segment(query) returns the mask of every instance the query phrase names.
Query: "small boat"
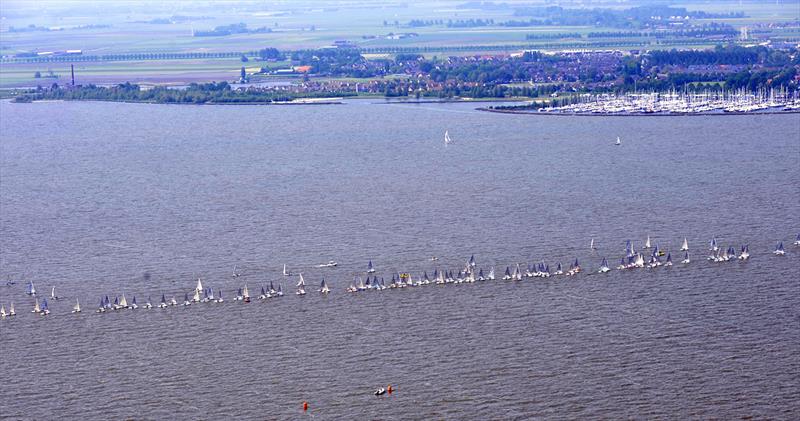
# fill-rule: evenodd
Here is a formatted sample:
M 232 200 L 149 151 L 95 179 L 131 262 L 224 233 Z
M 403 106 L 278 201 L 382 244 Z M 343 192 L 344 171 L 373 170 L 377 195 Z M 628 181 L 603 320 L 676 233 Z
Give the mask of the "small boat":
M 651 240 L 649 234 L 646 239 L 645 246 L 644 244 L 644 249 L 650 249 L 651 247 Z
M 330 289 L 324 279 L 324 277 L 321 282 L 321 286 L 319 290 L 320 293 L 327 294 L 330 292 Z
M 1 318 L 5 319 L 3 318 L 7 317 L 7 313 L 4 305 L 0 305 L 0 318 Z
M 689 249 L 688 242 L 687 238 L 684 238 L 683 242 L 680 249 L 682 251 L 688 251 Z
M 594 244 L 594 239 L 592 238 L 590 242 L 590 250 L 596 250 L 595 243 Z
M 191 305 L 191 301 L 189 299 L 188 293 L 185 293 L 185 297 L 184 301 L 182 305 L 185 306 L 189 306 Z
M 61 298 L 57 296 L 56 297 L 55 291 L 55 287 L 53 286 L 51 290 L 51 299 L 54 300 L 58 300 Z
M 158 307 L 161 308 L 165 308 L 168 306 L 167 303 L 166 299 L 164 294 L 162 294 L 161 301 Z
M 283 276 L 289 276 L 293 274 L 289 271 L 287 271 L 287 267 L 285 263 L 283 266 Z
M 604 257 L 598 270 L 598 273 L 606 273 L 610 271 L 611 270 L 609 266 L 608 267 L 608 262 L 606 258 Z
M 129 307 L 125 296 L 123 292 L 122 297 L 119 301 L 118 305 L 120 309 L 125 309 L 129 308 Z
M 27 295 L 34 296 L 36 295 L 36 290 L 34 285 L 32 281 L 29 281 L 26 292 Z
M 13 301 L 10 305 L 8 315 L 9 317 L 16 316 L 15 307 Z
M 335 267 L 339 264 L 336 262 L 331 260 L 327 263 L 326 263 L 318 265 L 316 266 L 320 268 L 331 267 Z
M 437 261 L 438 259 L 438 257 L 434 256 L 433 255 L 430 259 L 430 261 Z
M 474 255 L 472 255 L 469 260 L 468 262 L 468 266 L 474 268 L 476 266 L 476 262 L 474 258 Z
M 50 313 L 47 300 L 45 297 L 42 302 L 41 308 L 39 313 L 44 316 L 50 314 Z
M 718 251 L 719 249 L 715 238 L 712 238 L 709 249 L 711 251 Z
M 304 288 L 305 286 L 305 282 L 301 272 L 299 275 L 299 280 L 296 286 L 297 288 L 296 295 L 304 295 L 307 293 L 306 292 Z
M 512 278 L 510 267 L 507 266 L 504 276 L 503 275 L 502 280 L 511 280 Z
M 379 396 L 386 394 L 387 392 L 385 388 L 378 388 L 374 393 L 374 395 Z
M 178 304 L 176 299 L 174 295 L 170 300 L 169 303 L 170 306 L 177 306 Z
M 267 294 L 263 286 L 261 288 L 261 292 L 258 298 L 260 300 L 264 300 L 267 298 Z
M 673 265 L 672 259 L 671 257 L 671 253 L 667 253 L 666 261 L 664 264 L 665 267 L 668 267 Z
M 148 295 L 148 298 L 144 306 L 142 307 L 145 309 L 151 309 L 153 307 L 151 303 L 151 299 Z
M 745 260 L 749 259 L 750 256 L 749 251 L 749 246 L 745 244 L 746 245 L 742 245 L 740 253 L 738 257 L 739 260 Z
M 486 280 L 495 280 L 495 274 L 494 267 L 491 267 L 489 272 L 486 278 L 488 279 Z
M 371 261 L 371 259 L 368 263 L 367 273 L 374 273 L 375 271 L 375 270 Z
M 136 297 L 134 295 L 131 304 L 129 308 L 132 309 L 138 309 L 138 305 L 136 301 Z
M 237 267 L 238 266 L 234 265 L 232 273 L 232 277 L 235 278 L 241 276 L 240 273 L 237 272 Z
M 616 140 L 615 145 L 619 146 L 620 144 L 621 146 L 621 141 L 620 137 L 617 137 Z
M 220 303 L 224 302 L 222 291 L 221 289 L 217 295 L 217 296 L 215 303 Z
M 783 242 L 779 242 L 776 247 L 774 254 L 778 256 L 784 256 L 785 254 L 784 245 L 783 247 Z
M 245 284 L 243 289 L 242 292 L 242 301 L 245 303 L 249 303 L 250 301 L 250 297 L 249 290 L 247 286 L 247 284 Z
M 796 239 L 793 244 L 796 246 L 800 246 L 800 233 L 798 233 Z
M 444 136 L 444 144 L 447 145 L 452 144 L 453 142 L 453 141 L 450 137 L 448 132 L 446 129 Z
M 682 261 L 680 262 L 683 264 L 687 264 L 691 262 L 688 252 L 689 251 L 685 251 L 684 257 Z
M 72 313 L 80 313 L 81 311 L 81 307 L 78 299 L 76 299 L 76 302 L 74 306 L 73 307 Z

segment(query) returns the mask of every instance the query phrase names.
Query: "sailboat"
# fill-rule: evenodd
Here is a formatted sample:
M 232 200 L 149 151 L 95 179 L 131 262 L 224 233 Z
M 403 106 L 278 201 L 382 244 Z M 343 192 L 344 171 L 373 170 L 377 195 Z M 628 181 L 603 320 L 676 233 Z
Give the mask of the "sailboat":
M 617 137 L 616 140 L 615 145 L 619 146 L 620 144 L 621 146 L 621 141 L 620 137 Z
M 167 302 L 164 294 L 162 294 L 161 301 L 158 307 L 161 308 L 166 308 L 167 306 Z
M 275 296 L 277 297 L 281 297 L 285 294 L 282 291 L 282 285 L 280 282 L 277 287 L 277 288 Z
M 32 281 L 29 281 L 26 293 L 27 295 L 34 296 L 36 295 L 36 290 L 34 285 Z
M 138 309 L 138 306 L 135 295 L 133 298 L 131 304 L 129 308 L 132 309 Z
M 452 144 L 453 142 L 453 141 L 450 137 L 448 132 L 446 129 L 444 136 L 444 144 L 447 145 Z
M 12 316 L 16 316 L 15 307 L 13 301 L 10 305 L 8 316 L 10 317 Z
M 296 295 L 305 295 L 306 293 L 304 288 L 305 286 L 305 282 L 301 272 L 299 275 L 299 280 L 297 284 L 297 288 Z
M 174 295 L 170 300 L 169 303 L 170 306 L 177 306 L 178 304 L 176 299 Z
M 495 274 L 494 267 L 491 267 L 489 272 L 486 278 L 488 279 L 486 280 L 495 280 Z
M 148 298 L 143 308 L 146 309 L 151 309 L 153 307 L 151 303 L 151 299 L 148 295 Z
M 470 258 L 470 260 L 468 262 L 468 266 L 473 267 L 473 269 L 476 265 L 476 262 L 474 258 L 474 256 L 473 254 Z
M 793 244 L 797 246 L 800 246 L 800 233 L 798 233 L 796 239 Z
M 742 245 L 740 255 L 738 256 L 739 260 L 745 260 L 749 259 L 750 256 L 749 251 L 749 246 L 747 245 Z
M 594 239 L 592 238 L 590 242 L 590 250 L 596 250 L 595 244 L 594 243 Z
M 515 271 L 513 275 L 513 279 L 517 281 L 523 280 L 522 279 L 522 274 L 520 269 L 520 265 L 519 262 L 516 266 Z
M 196 292 L 200 292 L 204 290 L 201 280 L 201 278 L 198 278 L 197 283 L 195 290 Z
M 250 296 L 248 288 L 246 284 L 245 283 L 242 293 L 242 299 L 245 303 L 249 303 L 250 301 Z
M 185 306 L 189 306 L 191 305 L 191 301 L 189 300 L 188 293 L 185 293 L 185 296 L 184 301 L 182 305 Z
M 774 252 L 775 255 L 780 256 L 781 256 L 785 255 L 785 252 L 784 247 L 782 242 L 779 242 Z
M 122 297 L 119 302 L 119 307 L 123 309 L 125 309 L 129 308 L 129 307 L 125 296 L 123 292 Z
M 598 273 L 605 273 L 610 271 L 610 268 L 609 268 L 607 259 L 604 257 L 599 268 Z
M 72 313 L 80 313 L 81 311 L 81 307 L 78 299 L 76 299 L 76 302 L 74 306 L 73 307 Z
M 511 272 L 510 271 L 510 267 L 507 266 L 505 273 L 502 279 L 505 280 L 511 280 L 512 278 Z
M 685 251 L 684 257 L 682 261 L 680 262 L 683 264 L 687 264 L 691 262 L 690 258 L 689 257 L 688 251 Z
M 683 242 L 680 249 L 681 251 L 685 251 L 689 250 L 688 242 L 687 238 L 684 238 Z
M 283 266 L 283 276 L 288 276 L 292 275 L 292 273 L 288 271 L 287 272 L 287 267 L 285 263 Z
M 50 313 L 47 300 L 45 297 L 42 302 L 42 305 L 40 310 L 40 314 L 44 316 L 44 315 L 48 315 Z
M 4 305 L 0 305 L 0 318 L 4 318 L 3 319 L 7 316 L 6 310 Z
M 651 240 L 649 234 L 646 239 L 645 246 L 644 244 L 644 249 L 650 249 L 651 247 Z
M 267 298 L 267 294 L 263 286 L 261 288 L 261 292 L 258 298 L 260 300 L 264 300 Z
M 671 256 L 671 253 L 667 253 L 666 261 L 664 264 L 664 266 L 669 267 L 667 266 L 672 266 L 673 264 Z
M 374 273 L 375 271 L 375 270 L 371 261 L 371 259 L 368 263 L 367 273 Z
M 714 238 L 713 237 L 710 243 L 710 247 L 709 250 L 712 251 L 718 251 L 719 249 L 719 247 L 717 245 L 716 239 Z
M 216 302 L 219 303 L 225 302 L 224 301 L 222 291 L 223 290 L 220 290 L 217 296 Z
M 51 299 L 53 300 L 57 300 L 60 298 L 55 295 L 55 287 L 53 286 L 51 290 Z
M 319 290 L 320 293 L 327 294 L 331 291 L 330 290 L 323 277 L 321 284 L 321 286 Z

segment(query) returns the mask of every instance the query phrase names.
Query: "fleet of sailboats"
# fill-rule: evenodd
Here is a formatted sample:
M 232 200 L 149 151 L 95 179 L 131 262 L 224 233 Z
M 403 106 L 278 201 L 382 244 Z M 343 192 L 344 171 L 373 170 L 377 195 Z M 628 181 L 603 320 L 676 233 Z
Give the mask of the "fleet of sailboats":
M 435 285 L 467 283 L 489 281 L 495 280 L 495 270 L 493 266 L 485 273 L 483 268 L 479 268 L 473 254 L 459 271 L 434 269 L 433 276 L 429 276 L 427 271 L 417 277 L 409 273 L 394 273 L 388 283 L 383 277 L 367 276 L 366 281 L 358 275 L 346 290 L 348 292 L 355 292 Z M 624 250 L 625 254 L 616 268 L 622 270 L 645 268 L 669 267 L 673 265 L 671 252 L 662 250 L 647 236 L 642 249 L 651 251 L 649 257 L 636 250 L 632 241 L 627 239 Z M 520 262 L 506 268 L 503 280 L 520 281 L 524 278 L 537 277 L 546 278 L 559 275 L 574 276 L 583 272 L 577 258 L 565 272 L 560 262 L 556 263 L 555 270 L 551 270 L 549 265 L 543 261 L 530 265 L 523 271 Z M 749 245 L 743 244 L 738 252 L 733 246 L 720 247 L 715 237 L 710 242 L 708 260 L 712 262 L 742 261 L 750 259 Z M 192 293 L 192 300 L 188 292 L 184 294 L 183 306 L 188 306 L 194 303 L 223 303 L 222 291 L 216 291 L 210 287 L 205 287 L 199 277 Z M 97 312 L 102 313 L 112 310 L 139 309 L 135 295 L 129 303 L 124 292 L 111 301 L 108 295 L 100 298 Z M 25 293 L 33 298 L 33 314 L 50 315 L 49 301 L 45 298 L 41 300 L 37 297 L 34 284 L 31 280 L 27 285 Z M 281 283 L 269 282 L 269 289 L 262 285 L 259 299 L 265 299 L 283 296 Z M 234 301 L 250 302 L 250 293 L 246 283 L 239 289 Z M 685 265 L 690 263 L 688 239 L 684 238 L 680 247 L 683 257 L 680 263 Z M 5 304 L 0 304 L 0 318 L 5 319 L 16 315 L 13 301 L 7 311 Z M 298 273 L 296 295 L 306 295 L 306 282 L 302 273 Z M 162 309 L 177 305 L 175 297 L 170 300 L 162 293 L 158 307 Z M 323 277 L 318 290 L 321 294 L 328 294 L 333 290 Z M 611 271 L 607 258 L 604 257 L 596 273 L 607 273 Z M 787 253 L 782 242 L 778 241 L 773 253 L 778 256 L 783 256 Z M 76 298 L 71 313 L 82 313 L 80 301 Z M 376 271 L 371 260 L 368 263 L 366 273 L 372 276 Z M 59 300 L 52 286 L 50 296 L 51 300 Z M 142 308 L 149 309 L 153 307 L 149 298 Z M 590 239 L 590 249 L 596 250 L 594 239 Z M 794 244 L 800 247 L 800 234 Z M 288 273 L 284 264 L 284 274 Z

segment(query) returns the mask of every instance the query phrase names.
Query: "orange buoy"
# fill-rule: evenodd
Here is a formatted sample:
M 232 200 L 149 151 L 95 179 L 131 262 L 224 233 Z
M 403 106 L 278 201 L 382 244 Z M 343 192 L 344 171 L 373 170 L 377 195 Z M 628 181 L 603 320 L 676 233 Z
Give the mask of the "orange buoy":
M 391 385 L 388 385 L 387 390 L 387 391 L 390 395 L 393 391 L 393 389 Z
M 303 403 L 303 410 L 306 411 L 308 410 L 308 403 L 309 402 L 305 401 Z

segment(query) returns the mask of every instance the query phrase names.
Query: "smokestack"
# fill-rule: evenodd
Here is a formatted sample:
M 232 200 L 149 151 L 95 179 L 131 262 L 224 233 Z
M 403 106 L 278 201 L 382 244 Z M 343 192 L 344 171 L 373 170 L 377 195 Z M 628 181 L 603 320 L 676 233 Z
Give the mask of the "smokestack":
M 74 70 L 74 66 L 75 65 L 71 64 L 71 80 L 73 88 L 75 85 Z

